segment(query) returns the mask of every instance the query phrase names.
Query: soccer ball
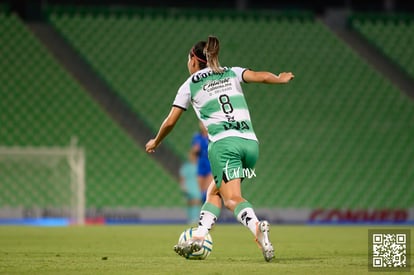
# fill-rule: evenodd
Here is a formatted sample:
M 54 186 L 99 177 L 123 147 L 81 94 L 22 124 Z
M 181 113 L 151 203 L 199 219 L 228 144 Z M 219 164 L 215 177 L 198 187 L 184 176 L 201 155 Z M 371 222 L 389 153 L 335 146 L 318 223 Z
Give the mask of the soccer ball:
M 212 250 L 213 246 L 213 242 L 212 238 L 210 234 L 208 234 L 205 237 L 202 248 L 198 251 L 194 252 L 187 257 L 187 259 L 194 260 L 203 260 L 207 258 L 210 254 Z M 188 240 L 191 239 L 194 233 L 197 229 L 192 227 L 183 231 L 180 236 L 178 242 L 178 244 L 182 244 Z

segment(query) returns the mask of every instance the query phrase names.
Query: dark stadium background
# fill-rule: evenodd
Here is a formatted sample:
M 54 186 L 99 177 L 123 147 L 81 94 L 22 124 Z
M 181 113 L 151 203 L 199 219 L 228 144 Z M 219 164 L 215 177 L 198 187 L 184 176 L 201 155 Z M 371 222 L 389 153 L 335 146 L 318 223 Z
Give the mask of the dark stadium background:
M 22 16 L 26 18 L 36 18 L 40 16 L 40 10 L 42 6 L 47 5 L 59 4 L 70 5 L 87 5 L 126 6 L 157 7 L 197 8 L 230 9 L 242 10 L 263 9 L 267 10 L 272 9 L 284 10 L 289 9 L 305 9 L 310 10 L 319 14 L 323 14 L 329 9 L 349 9 L 354 11 L 387 12 L 414 12 L 414 4 L 412 1 L 398 0 L 345 0 L 307 1 L 291 0 L 287 1 L 257 0 L 243 0 L 223 1 L 217 0 L 211 1 L 190 1 L 186 0 L 180 1 L 156 0 L 135 1 L 131 0 L 123 0 L 119 1 L 111 0 L 92 0 L 84 1 L 80 0 L 76 1 L 70 0 L 8 0 L 2 0 L 0 2 L 9 3 L 13 10 L 15 10 Z
M 223 59 L 227 62 L 248 66 L 283 69 L 293 67 L 299 76 L 292 85 L 271 96 L 269 87 L 263 91 L 264 103 L 246 93 L 258 118 L 263 103 L 271 110 L 266 118 L 256 126 L 264 147 L 261 171 L 271 182 L 246 185 L 248 195 L 258 207 L 258 214 L 275 223 L 368 223 L 412 223 L 414 219 L 414 181 L 413 44 L 404 43 L 404 27 L 414 20 L 414 2 L 405 0 L 363 1 L 273 1 L 251 0 L 227 1 L 58 1 L 2 0 L 0 4 L 0 11 L 7 15 L 0 18 L 9 24 L 0 35 L 0 108 L 3 112 L 0 118 L 0 146 L 66 145 L 72 132 L 79 135 L 80 145 L 85 148 L 88 156 L 87 169 L 86 216 L 91 223 L 162 222 L 183 222 L 185 203 L 177 185 L 178 169 L 186 154 L 186 144 L 180 134 L 190 136 L 195 119 L 189 115 L 153 157 L 143 154 L 143 145 L 154 133 L 163 114 L 168 111 L 169 98 L 163 101 L 151 98 L 152 93 L 127 94 L 136 87 L 146 87 L 165 68 L 174 73 L 172 80 L 161 88 L 173 93 L 185 76 L 185 52 L 198 34 L 188 31 L 187 36 L 179 31 L 189 23 L 201 29 L 197 20 L 210 23 L 223 35 Z M 389 19 L 395 25 L 401 24 L 401 37 L 395 40 L 394 33 L 382 42 L 398 44 L 399 61 L 392 60 L 375 40 L 376 29 L 364 28 L 364 22 Z M 29 208 L 19 211 L 19 218 L 45 218 L 51 213 L 50 209 Z M 17 202 L 0 195 L 0 218 L 12 218 L 8 204 Z M 266 36 L 253 32 L 251 42 L 248 32 L 241 32 L 232 25 L 232 21 L 266 31 Z M 30 129 L 32 121 L 19 120 L 25 113 L 14 112 L 20 105 L 25 112 L 44 119 L 35 125 L 40 128 Z M 147 103 L 163 105 L 145 117 L 139 112 Z M 24 92 L 31 86 L 39 97 L 33 96 L 32 102 L 25 101 Z M 168 24 L 172 25 L 180 41 L 164 37 L 170 34 Z M 224 15 L 227 31 L 218 28 L 220 21 L 215 14 Z M 232 214 L 224 211 L 221 221 L 234 221 Z M 59 100 L 72 104 L 61 109 L 53 104 Z M 134 64 L 130 64 L 124 52 L 130 54 Z M 271 60 L 269 53 L 277 55 L 275 64 Z M 59 110 L 67 111 L 68 115 L 59 117 Z M 282 26 L 293 32 L 284 35 Z M 44 115 L 45 110 L 56 112 L 49 116 Z M 141 20 L 148 22 L 148 27 L 140 25 Z M 273 136 L 264 132 L 276 129 Z M 28 134 L 40 129 L 40 135 Z M 240 49 L 232 54 L 229 48 Z M 97 129 L 82 128 L 84 124 Z M 260 57 L 261 50 L 269 55 Z M 20 79 L 20 72 L 28 73 Z M 2 44 L 9 45 L 3 52 Z M 39 115 L 38 106 L 44 108 Z M 16 98 L 6 93 L 16 93 Z

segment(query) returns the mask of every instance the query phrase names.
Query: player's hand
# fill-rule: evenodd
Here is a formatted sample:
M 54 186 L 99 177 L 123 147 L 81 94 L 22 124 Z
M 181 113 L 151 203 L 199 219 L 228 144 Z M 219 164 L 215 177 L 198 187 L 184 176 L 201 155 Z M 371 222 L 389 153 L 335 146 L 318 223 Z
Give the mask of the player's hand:
M 146 145 L 146 152 L 149 153 L 154 153 L 155 151 L 155 149 L 158 145 L 155 140 L 156 139 L 152 139 L 148 141 Z
M 283 72 L 278 75 L 278 76 L 282 83 L 287 83 L 294 78 L 294 77 L 293 73 L 289 72 Z

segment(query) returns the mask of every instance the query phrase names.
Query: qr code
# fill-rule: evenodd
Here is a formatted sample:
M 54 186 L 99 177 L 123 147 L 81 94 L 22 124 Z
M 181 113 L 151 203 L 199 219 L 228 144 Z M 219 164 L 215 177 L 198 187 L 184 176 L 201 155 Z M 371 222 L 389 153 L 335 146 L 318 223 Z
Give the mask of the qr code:
M 371 251 L 370 256 L 372 257 L 370 260 L 371 264 L 371 268 L 378 269 L 382 268 L 387 269 L 391 268 L 394 269 L 405 269 L 409 268 L 409 248 L 410 231 L 405 230 L 380 232 L 376 231 L 370 233 L 371 242 Z

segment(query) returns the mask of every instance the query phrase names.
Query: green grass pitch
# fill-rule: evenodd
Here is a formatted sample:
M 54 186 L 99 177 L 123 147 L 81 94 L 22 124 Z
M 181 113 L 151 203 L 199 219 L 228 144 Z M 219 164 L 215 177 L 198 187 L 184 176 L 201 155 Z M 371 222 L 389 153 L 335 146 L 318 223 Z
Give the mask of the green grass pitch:
M 337 226 L 286 226 L 272 225 L 270 236 L 276 250 L 276 259 L 270 263 L 265 262 L 250 232 L 239 224 L 217 224 L 211 233 L 214 241 L 213 251 L 207 260 L 201 261 L 187 260 L 176 255 L 172 249 L 180 234 L 187 226 L 183 225 L 154 225 L 61 227 L 0 226 L 0 274 L 216 274 L 368 274 L 380 274 L 376 272 L 368 272 L 368 229 L 386 229 L 391 227 Z M 413 228 L 407 227 L 392 227 L 395 228 Z M 412 237 L 411 246 L 414 247 Z

